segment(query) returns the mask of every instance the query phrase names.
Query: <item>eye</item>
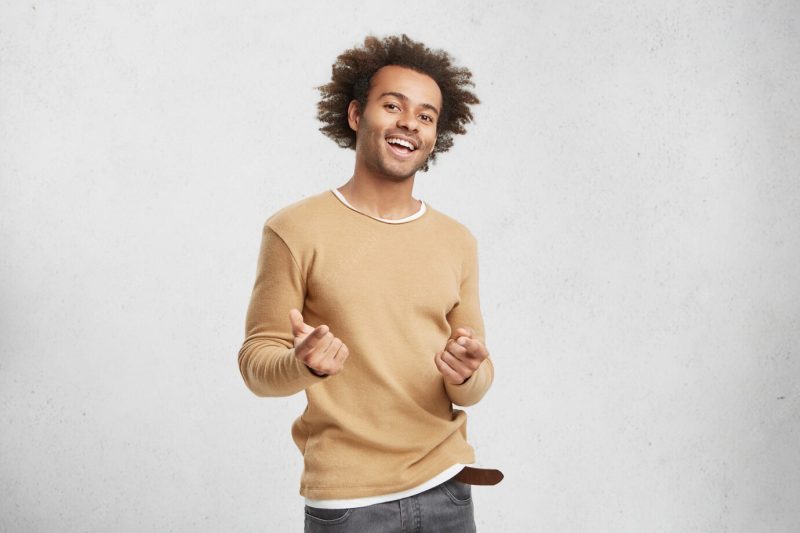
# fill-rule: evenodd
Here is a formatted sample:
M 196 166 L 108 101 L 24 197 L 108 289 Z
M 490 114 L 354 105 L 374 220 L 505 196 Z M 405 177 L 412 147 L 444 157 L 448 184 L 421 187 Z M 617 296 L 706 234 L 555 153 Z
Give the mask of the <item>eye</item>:
M 419 117 L 424 121 L 432 123 L 433 122 L 433 118 L 430 115 L 424 114 Z
M 399 110 L 399 108 L 396 104 L 392 103 L 388 103 L 384 105 L 385 108 L 392 111 L 397 110 Z

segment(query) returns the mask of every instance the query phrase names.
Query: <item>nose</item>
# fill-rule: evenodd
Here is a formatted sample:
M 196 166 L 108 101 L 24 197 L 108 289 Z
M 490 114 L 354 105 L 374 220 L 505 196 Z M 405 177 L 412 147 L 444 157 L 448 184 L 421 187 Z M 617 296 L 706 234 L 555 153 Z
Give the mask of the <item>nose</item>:
M 417 131 L 419 127 L 419 121 L 411 110 L 406 110 L 401 113 L 397 120 L 397 124 L 399 128 L 406 129 L 410 131 Z

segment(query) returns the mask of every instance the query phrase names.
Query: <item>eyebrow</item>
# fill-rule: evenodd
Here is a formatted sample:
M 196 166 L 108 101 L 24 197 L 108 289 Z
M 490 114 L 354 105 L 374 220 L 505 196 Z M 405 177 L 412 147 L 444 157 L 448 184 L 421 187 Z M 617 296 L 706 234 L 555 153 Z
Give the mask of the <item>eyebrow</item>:
M 380 95 L 378 99 L 388 96 L 393 96 L 405 102 L 409 100 L 407 96 L 401 93 L 397 92 L 389 91 L 391 92 L 385 92 Z M 434 111 L 437 115 L 441 113 L 439 111 L 434 105 L 427 103 L 421 103 L 420 105 L 424 108 Z

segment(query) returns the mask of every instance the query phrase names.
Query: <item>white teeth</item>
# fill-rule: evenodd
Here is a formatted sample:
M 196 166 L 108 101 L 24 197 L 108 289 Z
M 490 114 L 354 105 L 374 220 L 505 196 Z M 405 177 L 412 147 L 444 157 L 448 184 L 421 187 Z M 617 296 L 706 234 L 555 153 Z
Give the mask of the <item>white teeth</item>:
M 397 144 L 405 147 L 412 151 L 415 150 L 414 145 L 409 142 L 402 139 L 392 138 L 390 138 L 386 141 L 393 144 Z

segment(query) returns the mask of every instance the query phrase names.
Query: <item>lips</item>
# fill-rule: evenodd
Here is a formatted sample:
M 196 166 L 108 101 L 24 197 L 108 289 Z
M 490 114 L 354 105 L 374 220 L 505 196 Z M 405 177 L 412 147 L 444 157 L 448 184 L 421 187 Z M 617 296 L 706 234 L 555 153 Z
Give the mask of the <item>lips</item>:
M 387 138 L 387 142 L 394 145 L 399 146 L 406 148 L 410 151 L 414 151 L 417 147 L 417 143 L 411 139 L 403 137 L 397 136 L 391 136 Z
M 387 143 L 388 149 L 392 154 L 401 159 L 408 159 L 414 156 L 414 152 L 404 147 L 395 144 Z
M 386 141 L 390 151 L 397 156 L 403 159 L 407 159 L 418 149 L 419 143 L 412 138 L 401 135 L 394 134 L 386 137 Z

